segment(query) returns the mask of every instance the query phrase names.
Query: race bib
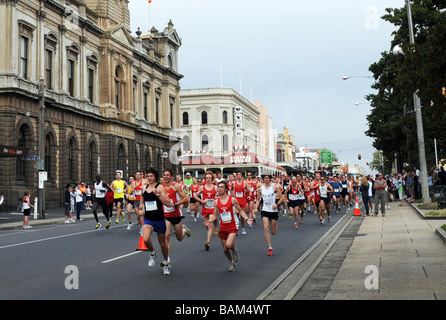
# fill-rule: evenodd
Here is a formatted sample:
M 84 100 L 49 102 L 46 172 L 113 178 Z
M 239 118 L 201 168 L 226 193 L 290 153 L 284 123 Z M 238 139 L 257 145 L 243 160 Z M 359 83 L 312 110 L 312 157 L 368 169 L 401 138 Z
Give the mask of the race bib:
M 135 195 L 136 195 L 140 196 L 142 192 L 141 190 L 135 190 Z
M 116 188 L 115 191 L 115 193 L 119 193 L 118 194 L 122 193 L 122 188 Z
M 146 201 L 145 204 L 145 210 L 148 211 L 154 211 L 158 209 L 157 206 L 157 205 L 156 201 Z
M 243 192 L 236 192 L 236 198 L 243 198 L 244 194 Z
M 230 213 L 229 212 L 225 212 L 220 214 L 221 220 L 224 223 L 228 223 L 232 221 L 232 217 Z
M 264 203 L 263 206 L 264 209 L 268 210 L 272 210 L 272 203 Z
M 168 207 L 164 205 L 163 208 L 164 206 L 164 212 L 173 212 L 175 211 L 175 207 Z M 171 203 L 174 203 L 172 202 L 174 201 L 170 200 Z
M 207 199 L 206 201 L 205 208 L 209 209 L 213 209 L 214 207 L 214 199 Z
M 298 195 L 296 194 L 290 194 L 289 197 L 290 200 L 294 201 L 298 200 Z

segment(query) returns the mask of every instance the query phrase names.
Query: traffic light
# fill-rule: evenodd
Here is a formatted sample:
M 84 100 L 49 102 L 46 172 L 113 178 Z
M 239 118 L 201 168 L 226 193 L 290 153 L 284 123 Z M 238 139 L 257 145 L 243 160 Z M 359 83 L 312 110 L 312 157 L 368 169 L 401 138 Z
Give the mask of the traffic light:
M 366 162 L 366 165 L 369 165 L 369 162 Z
M 361 160 L 361 154 L 358 154 L 358 160 Z

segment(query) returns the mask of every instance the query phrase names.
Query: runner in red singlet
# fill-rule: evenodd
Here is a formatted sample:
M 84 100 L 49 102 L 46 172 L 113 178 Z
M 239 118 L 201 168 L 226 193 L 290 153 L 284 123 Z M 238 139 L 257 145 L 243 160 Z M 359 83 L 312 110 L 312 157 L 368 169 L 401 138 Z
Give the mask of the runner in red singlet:
M 218 214 L 220 218 L 220 227 L 219 234 L 225 255 L 230 262 L 230 266 L 228 271 L 233 272 L 235 271 L 235 266 L 239 259 L 239 254 L 235 245 L 235 240 L 237 235 L 238 223 L 238 219 L 234 212 L 234 208 L 238 210 L 243 219 L 248 220 L 248 224 L 252 224 L 252 219 L 249 218 L 240 206 L 237 200 L 233 197 L 228 195 L 228 184 L 223 181 L 218 184 L 218 191 L 219 197 L 213 212 L 208 221 L 204 221 L 206 226 L 210 227 L 217 218 Z
M 239 171 L 236 174 L 236 180 L 233 181 L 232 186 L 232 194 L 236 199 L 243 210 L 246 210 L 247 206 L 247 202 L 250 200 L 251 196 L 251 191 L 248 185 L 244 179 L 243 178 L 242 173 L 243 172 Z M 244 220 L 242 220 L 242 234 L 245 235 L 246 233 L 244 226 Z M 240 211 L 236 211 L 237 214 L 240 215 Z
M 194 196 L 195 199 L 202 204 L 201 213 L 205 221 L 205 222 L 209 220 L 209 216 L 214 213 L 214 209 L 215 201 L 217 197 L 217 187 L 213 183 L 214 179 L 212 171 L 205 171 L 205 184 L 201 186 L 198 191 Z M 214 227 L 217 228 L 217 221 L 214 221 L 214 224 L 207 228 L 207 240 L 205 246 L 206 251 L 208 251 L 210 247 L 210 243 Z
M 189 200 L 187 196 L 181 188 L 179 184 L 173 184 L 173 175 L 171 169 L 165 169 L 163 173 L 164 181 L 163 186 L 170 200 L 175 206 L 171 207 L 163 206 L 164 210 L 164 214 L 166 219 L 166 242 L 168 247 L 169 257 L 169 263 L 170 261 L 170 252 L 171 248 L 170 243 L 170 238 L 172 226 L 173 226 L 176 237 L 178 241 L 182 241 L 184 239 L 185 235 L 190 236 L 190 231 L 187 226 L 182 224 L 182 215 L 179 206 L 183 204 L 187 204 Z

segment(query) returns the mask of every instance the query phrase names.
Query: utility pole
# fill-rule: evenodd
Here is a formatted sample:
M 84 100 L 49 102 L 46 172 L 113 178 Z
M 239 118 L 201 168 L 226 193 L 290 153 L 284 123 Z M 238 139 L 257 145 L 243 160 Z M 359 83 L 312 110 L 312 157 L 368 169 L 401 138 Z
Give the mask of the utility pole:
M 418 140 L 419 157 L 420 165 L 420 177 L 422 192 L 423 203 L 430 203 L 431 199 L 429 193 L 427 174 L 427 167 L 425 151 L 424 134 L 421 105 L 420 98 L 416 91 L 413 95 L 415 113 L 416 115 L 417 134 Z M 409 29 L 409 36 L 411 45 L 415 44 L 415 41 L 413 25 L 411 7 L 410 0 L 407 0 L 407 9 Z
M 43 78 L 40 78 L 39 81 L 39 159 L 37 163 L 39 195 L 38 202 L 40 218 L 45 220 L 45 193 L 43 177 L 42 173 L 46 172 L 45 171 L 45 104 L 45 93 L 46 89 Z

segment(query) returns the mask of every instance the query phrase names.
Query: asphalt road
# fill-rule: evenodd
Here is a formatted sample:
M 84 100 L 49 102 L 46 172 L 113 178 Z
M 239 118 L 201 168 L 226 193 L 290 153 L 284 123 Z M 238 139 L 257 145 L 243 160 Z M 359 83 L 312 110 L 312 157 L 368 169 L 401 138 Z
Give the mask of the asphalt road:
M 321 225 L 316 215 L 309 213 L 305 215 L 303 224 L 299 224 L 299 229 L 293 229 L 293 219 L 280 216 L 278 223 L 278 233 L 272 238 L 275 256 L 267 256 L 267 249 L 259 214 L 257 223 L 243 235 L 239 234 L 236 241 L 240 256 L 236 272 L 228 272 L 229 263 L 223 253 L 219 238 L 213 235 L 210 251 L 205 251 L 204 246 L 206 231 L 200 219 L 195 223 L 188 213 L 183 221 L 192 231 L 191 237 L 179 242 L 173 236 L 171 258 L 172 270 L 171 275 L 163 275 L 159 262 L 163 259 L 155 235 L 151 236 L 158 254 L 155 267 L 148 267 L 148 252 L 136 251 L 139 241 L 139 230 L 135 225 L 132 230 L 127 231 L 127 223 L 114 224 L 114 218 L 110 229 L 105 230 L 105 217 L 99 216 L 104 228 L 94 231 L 95 221 L 90 219 L 70 224 L 58 224 L 38 226 L 28 230 L 18 229 L 0 231 L 0 299 L 33 299 L 56 300 L 60 299 L 105 300 L 141 299 L 148 300 L 254 300 L 328 231 L 346 212 L 342 209 L 340 213 L 332 215 L 331 222 Z

